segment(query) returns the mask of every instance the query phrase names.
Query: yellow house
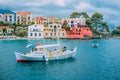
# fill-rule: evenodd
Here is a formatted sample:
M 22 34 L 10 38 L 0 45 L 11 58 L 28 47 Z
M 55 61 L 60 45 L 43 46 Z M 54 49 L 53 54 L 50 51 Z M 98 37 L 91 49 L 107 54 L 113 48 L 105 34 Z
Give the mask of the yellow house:
M 53 17 L 52 18 L 51 16 L 47 18 L 47 23 L 50 24 L 55 23 L 60 24 L 61 23 L 59 18 Z
M 57 38 L 59 35 L 59 38 L 67 38 L 67 35 L 65 30 L 61 28 L 61 24 L 53 23 L 52 24 L 48 24 L 48 26 L 46 27 L 44 27 L 44 31 L 43 34 L 44 38 Z
M 16 23 L 19 24 L 31 24 L 32 20 L 32 16 L 31 12 L 18 12 L 16 13 L 17 17 Z

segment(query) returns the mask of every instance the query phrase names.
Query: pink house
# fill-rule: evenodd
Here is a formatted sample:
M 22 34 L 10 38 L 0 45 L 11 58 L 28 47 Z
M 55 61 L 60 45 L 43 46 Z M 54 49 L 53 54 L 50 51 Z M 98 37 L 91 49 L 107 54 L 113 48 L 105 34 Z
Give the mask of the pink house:
M 66 32 L 68 36 L 68 38 L 84 38 L 86 36 L 92 37 L 92 32 L 89 27 L 78 27 L 76 28 L 72 28 L 72 30 L 68 31 L 66 31 Z

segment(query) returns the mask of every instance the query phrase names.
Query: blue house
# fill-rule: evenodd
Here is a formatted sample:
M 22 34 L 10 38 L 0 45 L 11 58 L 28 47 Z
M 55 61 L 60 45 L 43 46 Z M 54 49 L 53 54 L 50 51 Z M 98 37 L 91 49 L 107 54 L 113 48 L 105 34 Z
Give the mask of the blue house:
M 0 9 L 0 21 L 4 21 L 2 22 L 7 23 L 13 24 L 11 23 L 16 23 L 16 13 L 12 11 L 3 9 Z

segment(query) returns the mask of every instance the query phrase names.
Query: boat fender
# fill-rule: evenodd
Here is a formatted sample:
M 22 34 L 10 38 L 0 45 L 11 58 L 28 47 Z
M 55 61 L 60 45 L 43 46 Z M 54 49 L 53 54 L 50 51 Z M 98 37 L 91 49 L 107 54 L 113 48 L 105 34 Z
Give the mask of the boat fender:
M 50 59 L 46 58 L 46 62 L 47 61 Z
M 50 58 L 52 59 L 53 55 L 52 53 L 49 53 Z

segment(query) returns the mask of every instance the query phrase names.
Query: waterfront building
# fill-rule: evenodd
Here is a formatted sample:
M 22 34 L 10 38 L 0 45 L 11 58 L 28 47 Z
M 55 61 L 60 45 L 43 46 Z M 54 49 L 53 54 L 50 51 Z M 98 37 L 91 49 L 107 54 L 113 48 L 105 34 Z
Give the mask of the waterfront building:
M 78 27 L 82 27 L 86 25 L 86 19 L 82 16 L 79 17 L 81 18 L 63 18 L 62 17 L 61 22 L 63 25 L 66 20 L 67 26 L 68 26 L 72 28 L 80 26 Z
M 2 21 L 2 22 L 11 24 L 16 22 L 16 13 L 13 12 L 9 10 L 6 10 L 0 9 L 0 21 Z
M 3 21 L 3 14 L 0 14 L 0 21 Z
M 50 24 L 57 23 L 55 24 L 60 24 L 61 23 L 60 19 L 55 17 L 49 16 L 47 19 L 47 23 Z
M 73 28 L 71 29 L 73 30 L 67 31 L 66 32 L 68 36 L 68 38 L 79 38 L 92 37 L 92 32 L 89 27 L 77 27 Z
M 43 33 L 45 39 L 46 38 L 57 38 L 59 35 L 59 38 L 67 38 L 67 35 L 65 30 L 61 28 L 61 24 L 53 23 L 52 24 L 48 24 L 48 26 L 44 28 L 44 35 Z
M 13 34 L 12 33 L 14 30 L 8 26 L 0 26 L 0 36 L 12 36 Z
M 37 16 L 35 19 L 35 22 L 38 24 L 44 24 L 45 20 L 45 18 L 41 16 Z
M 28 39 L 38 39 L 43 38 L 43 35 L 44 25 L 36 24 L 34 24 L 28 27 Z
M 19 24 L 25 24 L 26 25 L 31 24 L 32 20 L 32 13 L 30 12 L 17 12 L 16 15 L 17 13 L 17 18 L 16 23 Z
M 12 13 L 4 13 L 3 17 L 4 16 L 4 18 L 3 18 L 4 20 L 3 21 L 5 22 L 3 23 L 8 23 L 13 24 L 15 20 L 14 19 L 14 14 Z
M 32 18 L 32 24 L 36 24 L 35 18 Z

